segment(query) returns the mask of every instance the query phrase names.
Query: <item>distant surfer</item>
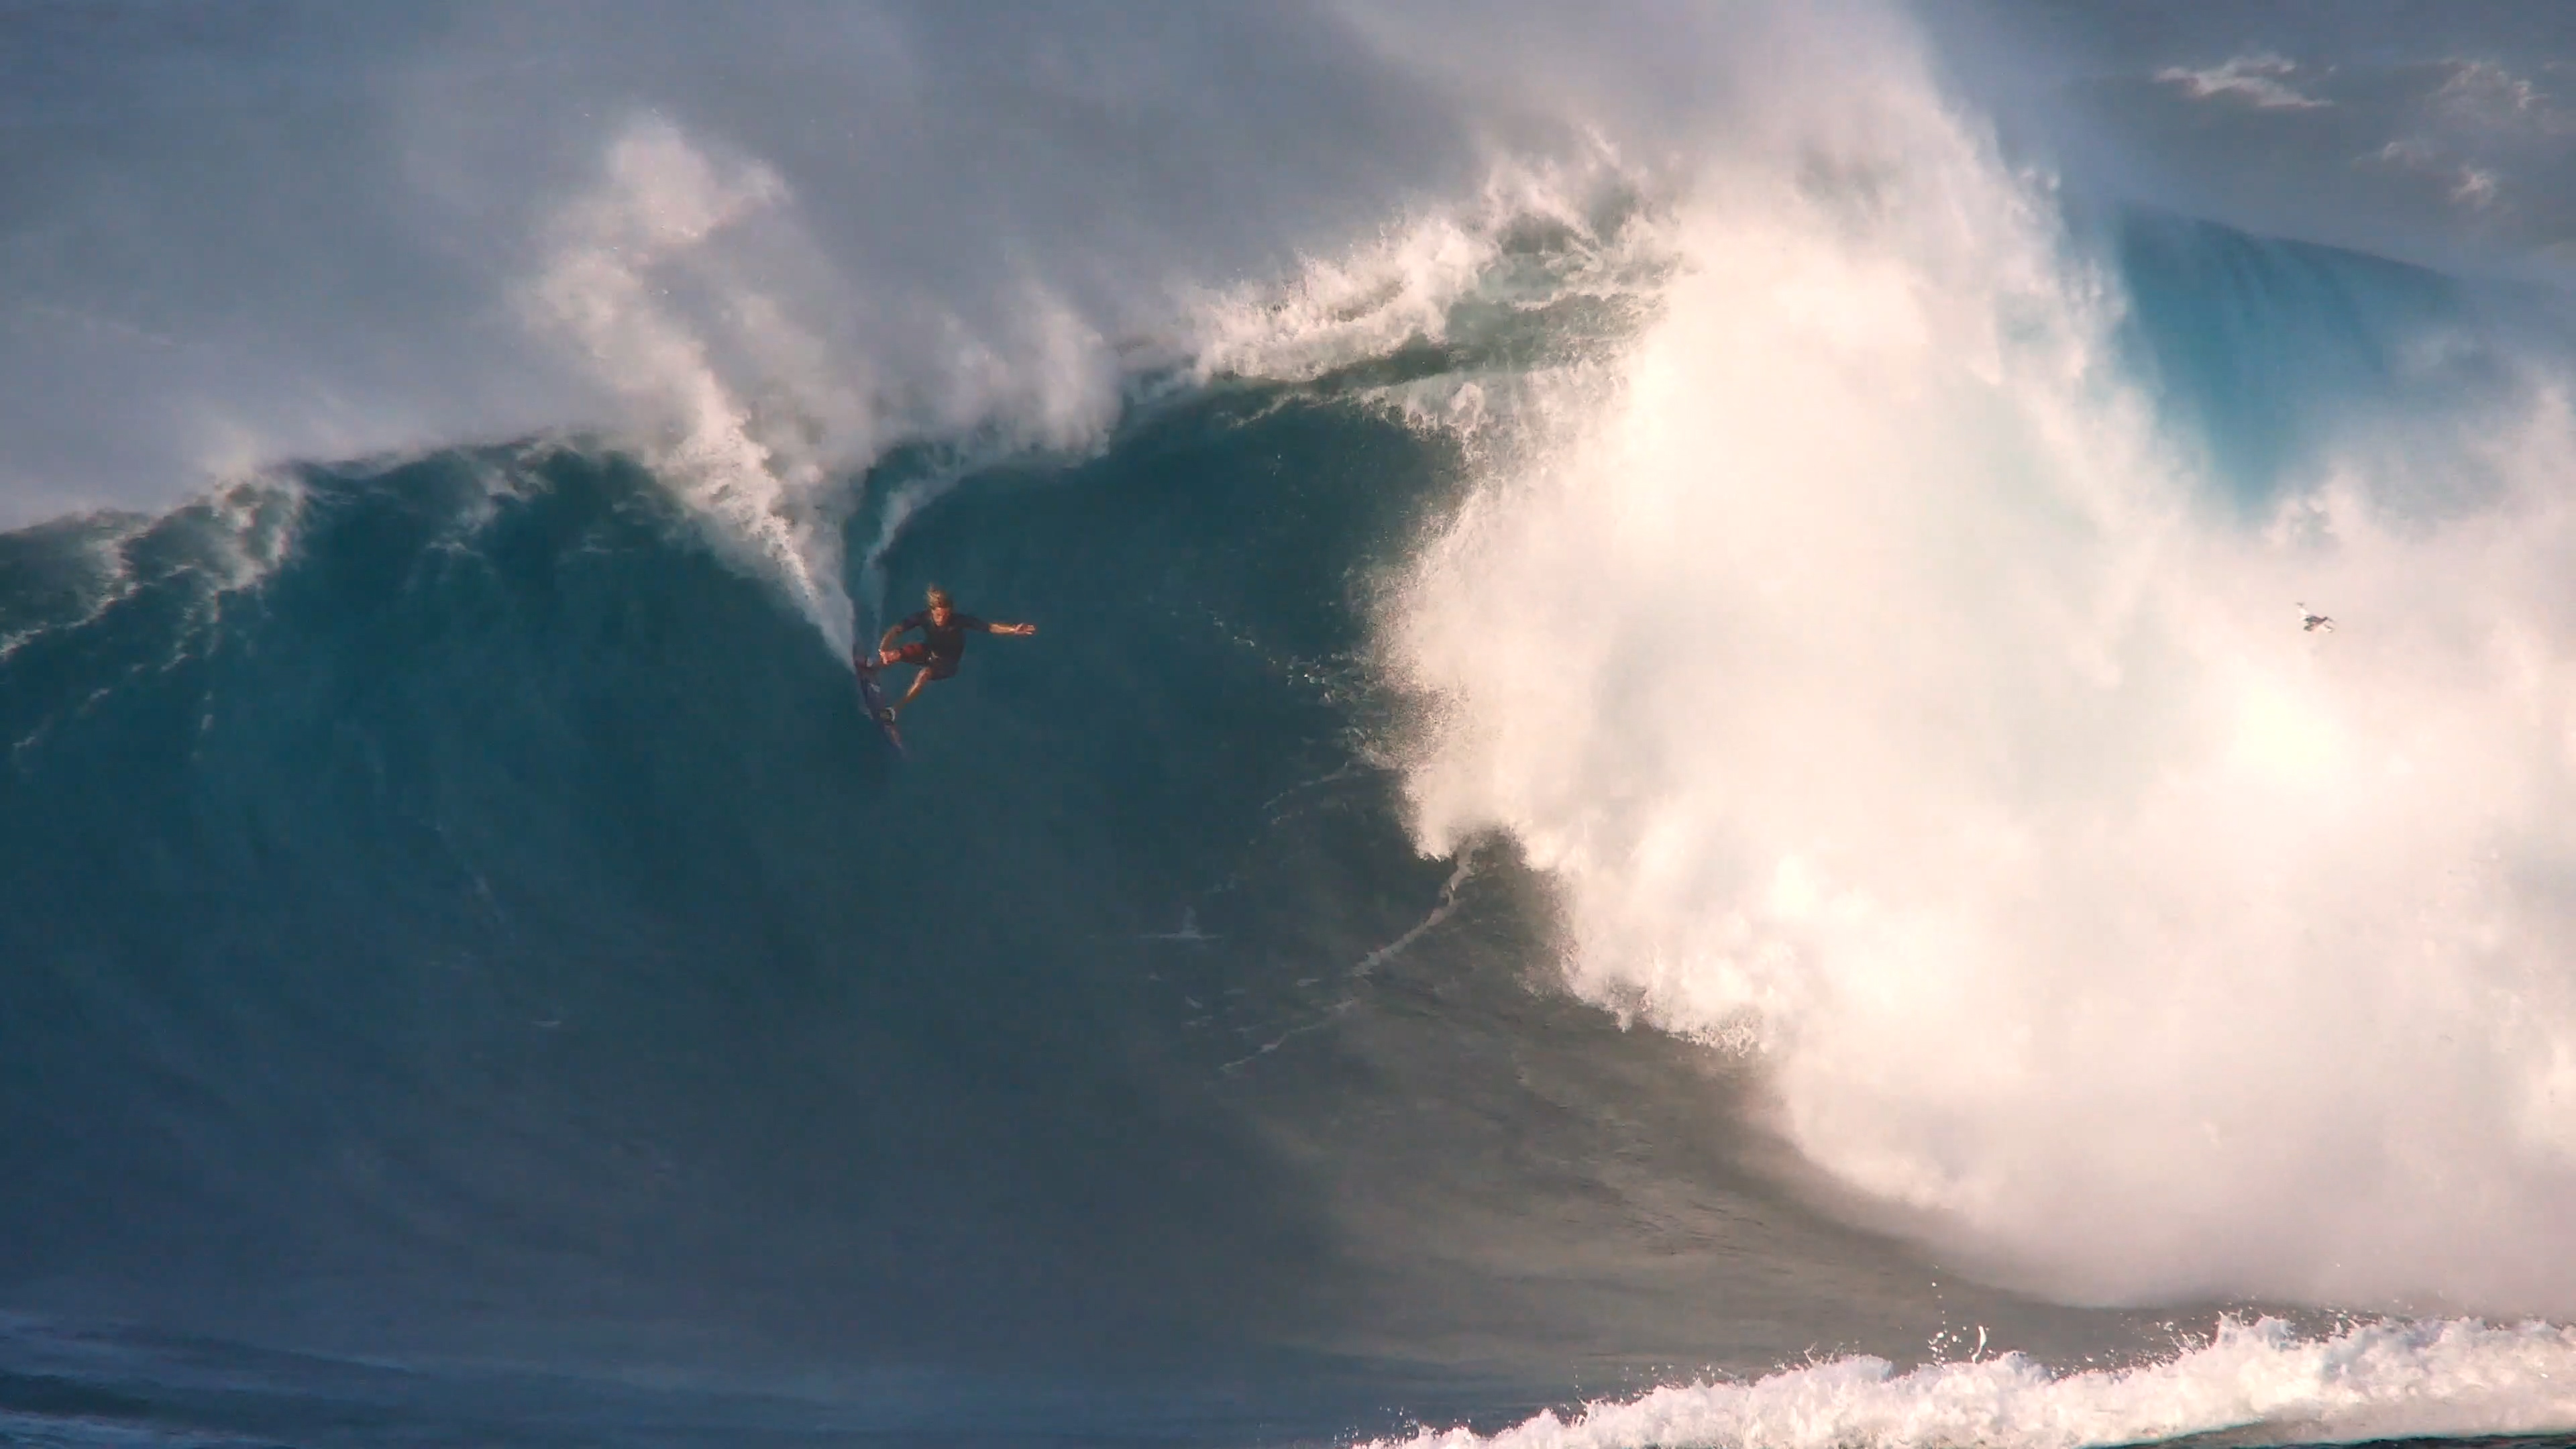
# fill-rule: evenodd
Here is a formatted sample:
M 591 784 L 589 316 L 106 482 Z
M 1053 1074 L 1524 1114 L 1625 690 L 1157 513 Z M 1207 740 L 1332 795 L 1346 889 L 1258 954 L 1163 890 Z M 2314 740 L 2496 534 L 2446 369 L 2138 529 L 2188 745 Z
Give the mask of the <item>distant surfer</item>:
M 899 664 L 917 665 L 917 672 L 902 699 L 884 709 L 879 719 L 889 724 L 900 710 L 910 704 L 930 682 L 954 676 L 961 660 L 968 630 L 1019 638 L 1036 634 L 1035 624 L 990 622 L 957 612 L 948 593 L 934 585 L 926 593 L 927 608 L 899 621 L 884 633 L 876 657 L 870 661 L 863 652 L 854 653 L 853 664 L 864 677 L 883 667 Z M 923 638 L 898 648 L 895 641 L 906 632 L 918 629 Z
M 2304 603 L 2298 603 L 2297 607 L 2302 615 L 2302 627 L 2305 632 L 2316 632 L 2321 629 L 2327 632 L 2333 632 L 2336 624 L 2331 617 L 2310 611 Z

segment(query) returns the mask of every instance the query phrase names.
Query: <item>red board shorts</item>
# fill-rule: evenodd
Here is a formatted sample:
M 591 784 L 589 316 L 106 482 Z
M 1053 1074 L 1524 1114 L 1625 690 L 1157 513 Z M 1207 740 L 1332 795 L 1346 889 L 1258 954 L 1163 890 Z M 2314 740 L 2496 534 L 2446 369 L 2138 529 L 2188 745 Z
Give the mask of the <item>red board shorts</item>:
M 943 680 L 955 675 L 959 662 L 956 657 L 935 657 L 930 654 L 927 643 L 913 642 L 887 652 L 882 656 L 882 665 L 909 664 L 926 667 L 932 680 Z

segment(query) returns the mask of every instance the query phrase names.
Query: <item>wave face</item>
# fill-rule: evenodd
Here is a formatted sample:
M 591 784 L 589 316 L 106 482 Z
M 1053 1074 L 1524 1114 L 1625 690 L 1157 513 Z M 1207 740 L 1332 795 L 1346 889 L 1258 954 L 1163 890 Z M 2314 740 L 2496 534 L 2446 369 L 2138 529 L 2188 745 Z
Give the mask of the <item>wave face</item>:
M 587 1312 L 688 1314 L 694 1292 L 752 1275 L 784 1306 L 801 1303 L 874 1346 L 1011 1341 L 1064 1323 L 1189 1325 L 1191 1284 L 1258 1275 L 1284 1296 L 1316 1246 L 1294 1189 L 1229 1121 L 1169 1081 L 1208 1066 L 1156 1017 L 1183 1004 L 1155 981 L 1156 942 L 1240 860 L 1267 798 L 1345 764 L 1338 715 L 1286 672 L 1349 647 L 1329 571 L 1372 526 L 1371 499 L 1348 486 L 1387 446 L 1362 425 L 1278 422 L 1228 467 L 1267 474 L 1290 443 L 1342 461 L 1343 489 L 1308 477 L 1300 516 L 1237 526 L 1291 500 L 1180 471 L 1209 445 L 1164 441 L 1113 475 L 953 501 L 905 547 L 903 586 L 930 570 L 979 606 L 1046 619 L 1052 651 L 978 641 L 971 671 L 916 712 L 914 764 L 899 770 L 857 712 L 849 678 L 772 590 L 722 563 L 681 509 L 631 462 L 562 445 L 444 453 L 385 468 L 304 471 L 159 520 L 94 520 L 11 536 L 8 830 L 10 997 L 13 1174 L 45 1189 L 11 1198 L 11 1280 L 125 1280 L 135 1294 L 298 1312 L 281 1283 L 400 1270 L 420 1294 L 562 1292 L 549 1260 L 571 1253 L 582 1281 L 637 1280 Z M 1386 839 L 1391 893 L 1432 894 L 1441 876 Z M 1300 899 L 1387 864 L 1361 855 L 1326 881 L 1269 884 Z M 1376 943 L 1369 911 L 1317 942 Z
M 468 213 L 526 222 L 503 261 L 453 238 L 417 336 L 420 428 L 251 428 L 299 442 L 167 511 L 70 511 L 0 543 L 0 1436 L 60 1444 L 1091 1442 L 2060 1446 L 2562 1433 L 2576 1424 L 2576 1277 L 2561 1246 L 2576 1186 L 2575 796 L 2571 357 L 2553 294 L 2235 230 L 2036 173 L 1951 95 L 1916 34 L 1870 6 L 1732 22 L 1463 28 L 1439 5 L 1030 36 L 1002 62 L 945 7 L 880 7 L 809 43 L 856 66 L 777 70 L 795 97 L 852 90 L 855 157 L 691 72 L 692 107 L 591 122 L 586 22 L 463 16 L 413 102 L 483 86 L 495 55 L 555 56 L 557 90 L 440 111 L 403 173 Z M 859 712 L 845 655 L 934 581 L 1036 639 L 986 639 L 909 713 L 901 761 Z M 1245 39 L 1343 112 L 1277 188 L 1235 161 L 1277 148 L 1155 55 L 1241 55 Z M 1140 113 L 1174 167 L 1245 203 L 1198 237 L 1064 181 L 1134 182 Z M 765 42 L 666 13 L 640 25 L 632 59 L 752 65 Z M 2260 57 L 2155 83 L 2313 111 L 2294 64 Z M 950 177 L 1009 163 L 884 222 L 855 176 Z M 1478 89 L 1526 63 L 1555 82 L 1559 116 Z M 992 114 L 909 109 L 940 81 L 994 81 Z M 1124 113 L 1064 79 L 1125 68 L 1146 97 Z M 403 367 L 345 357 L 352 397 L 406 393 Z

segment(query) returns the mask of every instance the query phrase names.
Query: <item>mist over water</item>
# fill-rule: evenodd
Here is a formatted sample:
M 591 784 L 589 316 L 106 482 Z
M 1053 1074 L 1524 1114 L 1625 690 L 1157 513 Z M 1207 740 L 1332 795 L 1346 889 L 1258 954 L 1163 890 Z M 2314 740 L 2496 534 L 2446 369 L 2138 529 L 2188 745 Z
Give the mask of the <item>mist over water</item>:
M 2131 323 L 2112 249 L 2067 232 L 2040 180 L 2011 171 L 1967 119 L 1922 90 L 1853 102 L 1878 128 L 1859 148 L 1738 159 L 1671 221 L 1680 266 L 1656 319 L 1612 371 L 1538 389 L 1542 440 L 1495 468 L 1411 568 L 1386 643 L 1390 670 L 1425 696 L 1407 786 L 1429 851 L 1502 829 L 1566 890 L 1568 984 L 1585 997 L 1764 1062 L 1777 1121 L 1810 1160 L 1891 1212 L 1870 1216 L 2062 1295 L 2130 1303 L 2212 1292 L 2564 1313 L 2576 1288 L 2551 1266 L 2571 1192 L 2566 834 L 2566 354 L 2514 350 L 2461 299 L 2382 263 L 2216 237 L 2206 266 L 2252 269 L 2250 285 L 2160 297 L 2169 315 Z M 2218 471 L 2257 440 L 2176 430 L 2157 417 L 2158 386 L 2276 426 L 2272 477 Z M 2224 333 L 2217 348 L 2169 345 L 2192 328 Z M 2302 630 L 2304 600 L 2340 629 Z M 2193 375 L 2214 350 L 2237 370 Z
M 0 232 L 25 286 L 0 329 L 0 617 L 0 1113 L 0 1415 L 0 1434 L 107 1443 L 153 1424 L 259 1442 L 821 1442 L 892 1434 L 1245 1443 L 1402 1436 L 1445 1442 L 2019 1444 L 2545 1433 L 2576 1425 L 2565 1331 L 2576 1196 L 2575 595 L 2576 358 L 2547 201 L 2558 70 L 2419 37 L 2362 55 L 2284 11 L 2249 31 L 2008 8 L 1285 6 L 1197 13 L 892 4 L 776 7 L 751 24 L 685 7 L 27 11 L 2 119 L 41 139 Z M 911 760 L 881 751 L 841 660 L 933 581 L 1039 638 L 987 641 L 907 718 Z M 2268 233 L 2221 148 L 2346 168 Z

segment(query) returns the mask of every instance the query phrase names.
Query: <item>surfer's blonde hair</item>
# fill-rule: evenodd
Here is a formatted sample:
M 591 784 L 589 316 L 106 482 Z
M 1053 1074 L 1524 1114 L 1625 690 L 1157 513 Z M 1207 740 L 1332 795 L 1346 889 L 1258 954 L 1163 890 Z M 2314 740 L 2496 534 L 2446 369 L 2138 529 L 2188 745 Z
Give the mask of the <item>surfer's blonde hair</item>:
M 951 596 L 942 588 L 933 584 L 926 590 L 926 602 L 933 607 L 952 605 Z

